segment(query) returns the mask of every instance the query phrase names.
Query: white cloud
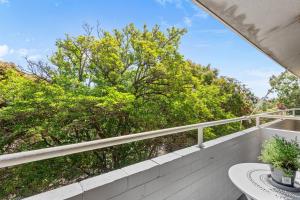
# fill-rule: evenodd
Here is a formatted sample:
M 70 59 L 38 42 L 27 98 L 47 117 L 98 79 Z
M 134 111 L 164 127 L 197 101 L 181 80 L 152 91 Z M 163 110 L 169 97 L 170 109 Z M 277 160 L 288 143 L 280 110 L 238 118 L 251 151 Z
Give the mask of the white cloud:
M 273 75 L 278 75 L 278 74 L 282 72 L 280 71 L 269 70 L 253 69 L 248 69 L 250 70 L 246 70 L 245 73 L 246 74 L 249 76 L 253 77 L 262 78 L 268 79 Z
M 29 52 L 29 49 L 24 48 L 20 48 L 22 49 L 18 49 L 14 51 L 20 56 L 24 56 L 22 57 L 27 56 L 28 56 Z
M 165 6 L 167 4 L 173 4 L 178 8 L 182 8 L 182 1 L 184 0 L 155 0 L 156 2 L 163 6 Z
M 195 12 L 194 16 L 197 17 L 204 19 L 208 18 L 209 15 L 207 15 L 209 14 L 197 6 L 196 5 L 192 5 L 192 7 Z
M 37 50 L 38 49 L 32 49 L 22 48 L 16 49 L 12 48 L 5 44 L 1 45 L 0 43 L 0 60 L 4 60 L 4 57 L 6 61 L 8 59 L 10 60 L 17 63 L 20 61 L 22 61 L 23 63 L 25 57 L 33 61 L 38 61 L 43 59 L 44 55 L 39 53 L 42 52 Z M 48 49 L 47 51 L 49 51 Z
M 163 27 L 170 27 L 171 25 L 163 18 L 161 18 L 160 21 L 160 25 Z
M 21 49 L 14 50 L 14 52 L 17 56 L 25 58 L 23 57 L 27 57 L 30 60 L 37 61 L 41 59 L 42 57 L 36 49 L 32 49 L 20 48 Z
M 0 4 L 8 4 L 10 2 L 7 0 L 0 0 Z
M 9 47 L 8 46 L 4 44 L 5 45 L 0 45 L 0 58 L 6 56 L 9 52 Z
M 27 58 L 32 61 L 37 61 L 41 60 L 42 56 L 38 54 L 34 55 L 32 55 Z
M 243 70 L 239 70 L 238 75 L 235 76 L 239 76 L 239 80 L 240 80 L 255 92 L 255 93 L 258 97 L 262 97 L 266 95 L 267 92 L 270 88 L 269 82 L 269 78 L 273 75 L 277 75 L 281 73 L 283 71 L 280 69 L 264 69 L 256 67 L 250 68 L 252 67 L 248 67 Z M 274 95 L 274 94 L 269 95 L 269 97 L 275 96 Z
M 172 0 L 154 0 L 161 5 L 163 5 L 163 6 L 167 4 L 168 3 L 172 2 Z
M 209 15 L 203 10 L 197 6 L 190 2 L 190 0 L 154 0 L 162 6 L 166 6 L 167 4 L 171 4 L 176 6 L 176 8 L 183 10 L 184 13 L 187 14 L 189 14 L 188 13 L 192 15 L 192 18 L 199 18 L 204 19 L 208 18 Z M 195 12 L 190 12 L 189 9 L 190 7 Z
M 184 21 L 183 19 L 185 25 L 189 27 L 193 26 L 192 25 L 192 20 L 188 17 L 184 17 Z
M 197 17 L 204 19 L 208 18 L 209 15 L 207 15 L 209 14 L 199 9 L 194 16 Z

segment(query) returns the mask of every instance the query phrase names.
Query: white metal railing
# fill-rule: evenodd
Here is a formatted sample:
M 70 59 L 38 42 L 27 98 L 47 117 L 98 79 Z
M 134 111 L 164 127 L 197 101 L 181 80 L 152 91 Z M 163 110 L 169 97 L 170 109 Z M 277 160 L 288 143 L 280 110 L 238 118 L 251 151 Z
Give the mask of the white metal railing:
M 259 126 L 260 124 L 260 118 L 288 118 L 287 113 L 291 111 L 293 115 L 295 115 L 295 111 L 300 109 L 293 108 L 293 109 L 280 110 L 276 111 L 235 118 L 215 121 L 200 123 L 189 125 L 177 127 L 158 130 L 126 135 L 122 136 L 85 142 L 54 147 L 52 147 L 36 150 L 22 152 L 9 154 L 0 155 L 0 168 L 8 167 L 21 164 L 52 158 L 73 154 L 93 150 L 100 149 L 113 146 L 142 140 L 155 138 L 193 130 L 198 130 L 198 144 L 201 148 L 203 141 L 203 128 L 209 127 L 231 123 L 236 122 L 241 122 L 247 120 L 256 119 L 256 125 Z M 280 115 L 272 115 L 272 114 L 280 113 Z

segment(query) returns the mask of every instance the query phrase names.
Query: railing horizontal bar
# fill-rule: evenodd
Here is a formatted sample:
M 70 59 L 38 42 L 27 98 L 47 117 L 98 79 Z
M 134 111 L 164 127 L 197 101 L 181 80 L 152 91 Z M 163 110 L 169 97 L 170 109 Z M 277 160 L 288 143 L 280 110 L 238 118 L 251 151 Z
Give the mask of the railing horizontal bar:
M 286 115 L 282 116 L 284 115 L 263 115 L 262 118 L 266 118 L 277 119 L 287 119 L 300 120 L 300 117 L 294 116 L 290 116 Z
M 79 153 L 92 150 L 115 146 L 116 145 L 124 144 L 137 141 L 165 136 L 197 129 L 200 127 L 204 128 L 214 126 L 241 121 L 242 120 L 248 120 L 255 117 L 259 116 L 263 116 L 274 113 L 280 112 L 282 111 L 275 111 L 271 112 L 249 116 L 245 116 L 236 118 L 207 122 L 177 127 L 158 130 L 139 133 L 97 140 L 66 145 L 35 150 L 9 154 L 5 154 L 0 156 L 0 168 L 2 168 L 21 164 L 47 159 Z
M 237 118 L 217 121 L 215 122 L 208 122 L 190 125 L 178 127 L 159 130 L 140 133 L 127 135 L 122 136 L 96 140 L 92 141 L 73 144 L 61 146 L 47 148 L 36 150 L 10 154 L 0 156 L 0 168 L 21 164 L 46 159 L 63 156 L 92 150 L 104 148 L 127 143 L 137 141 L 159 137 L 168 135 L 178 133 L 184 132 L 197 129 L 199 127 L 207 127 L 215 125 L 219 125 L 239 121 L 242 119 L 246 119 L 246 117 Z

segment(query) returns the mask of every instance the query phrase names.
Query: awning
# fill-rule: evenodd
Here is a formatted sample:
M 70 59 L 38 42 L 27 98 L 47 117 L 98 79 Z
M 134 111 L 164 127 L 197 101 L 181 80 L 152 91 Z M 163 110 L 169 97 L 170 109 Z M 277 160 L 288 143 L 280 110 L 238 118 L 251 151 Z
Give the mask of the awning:
M 278 63 L 294 74 L 300 77 L 300 0 L 194 0 L 195 3 L 207 11 L 232 29 L 237 33 Z

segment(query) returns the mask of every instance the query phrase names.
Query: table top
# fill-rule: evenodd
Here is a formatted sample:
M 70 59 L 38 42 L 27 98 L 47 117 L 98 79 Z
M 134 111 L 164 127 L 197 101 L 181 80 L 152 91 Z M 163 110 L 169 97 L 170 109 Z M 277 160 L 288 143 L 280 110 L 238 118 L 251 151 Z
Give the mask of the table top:
M 240 189 L 244 193 L 248 196 L 255 200 L 300 200 L 300 193 L 289 192 L 284 190 L 279 189 L 271 185 L 267 180 L 269 174 L 271 173 L 269 165 L 265 164 L 255 163 L 243 163 L 232 166 L 229 170 L 229 176 L 234 185 Z

